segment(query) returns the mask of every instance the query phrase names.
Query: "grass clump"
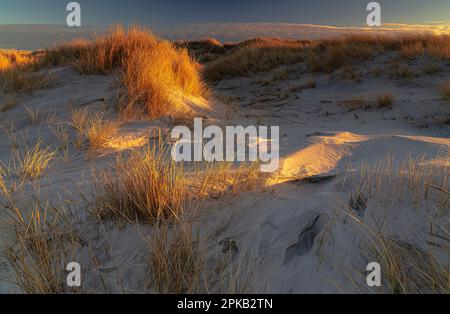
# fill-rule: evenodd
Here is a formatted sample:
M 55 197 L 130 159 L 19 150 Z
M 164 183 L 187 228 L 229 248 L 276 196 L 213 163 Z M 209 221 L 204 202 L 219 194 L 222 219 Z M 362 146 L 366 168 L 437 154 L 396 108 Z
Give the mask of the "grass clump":
M 394 95 L 391 93 L 383 93 L 376 96 L 376 106 L 379 108 L 391 108 L 394 102 Z
M 39 178 L 46 170 L 55 156 L 55 152 L 48 147 L 44 147 L 40 139 L 32 148 L 26 147 L 22 149 L 13 150 L 14 156 L 13 161 L 16 174 L 23 180 L 35 180 Z
M 167 156 L 156 147 L 149 148 L 132 151 L 128 158 L 120 157 L 116 163 L 114 171 L 103 173 L 100 182 L 97 187 L 96 210 L 101 217 L 113 216 L 131 221 L 139 220 L 154 223 L 163 219 L 171 219 L 181 215 L 188 195 L 188 188 L 182 163 L 177 163 L 171 160 L 166 160 Z
M 198 240 L 193 233 L 192 226 L 182 223 L 177 224 L 173 229 L 168 223 L 158 226 L 155 235 L 151 240 L 150 246 L 151 250 L 148 261 L 153 285 L 154 292 L 159 293 L 200 293 L 203 286 L 202 277 L 205 271 L 205 259 L 204 252 L 200 249 Z
M 57 81 L 57 77 L 51 73 L 35 72 L 29 68 L 22 68 L 12 68 L 0 73 L 0 79 L 1 83 L 0 87 L 4 94 L 10 93 L 21 94 L 31 94 L 36 91 L 40 89 L 49 88 L 55 85 Z
M 122 26 L 117 26 L 103 35 L 96 37 L 93 41 L 76 40 L 51 49 L 40 62 L 44 65 L 61 65 L 70 64 L 81 74 L 110 74 L 118 70 L 119 74 L 118 80 L 119 98 L 118 104 L 120 112 L 127 117 L 140 117 L 144 115 L 151 118 L 157 118 L 165 114 L 174 113 L 178 110 L 179 97 L 191 96 L 195 97 L 204 95 L 204 88 L 199 73 L 197 64 L 189 55 L 186 49 L 176 47 L 168 41 L 161 39 L 144 29 L 134 26 L 126 30 Z
M 114 217 L 124 219 L 131 222 L 138 220 L 153 224 L 157 222 L 178 220 L 186 210 L 191 211 L 198 207 L 202 200 L 209 198 L 217 198 L 226 194 L 233 195 L 254 189 L 259 178 L 259 169 L 256 164 L 246 165 L 235 167 L 230 163 L 209 164 L 205 166 L 186 164 L 172 160 L 170 153 L 164 143 L 159 139 L 159 143 L 141 149 L 130 151 L 127 156 L 123 155 L 119 157 L 112 171 L 107 171 L 100 174 L 96 187 L 94 210 L 100 217 Z
M 71 125 L 77 132 L 77 137 L 75 140 L 75 146 L 79 149 L 84 145 L 82 144 L 87 143 L 90 151 L 97 151 L 103 148 L 107 148 L 109 140 L 117 134 L 120 128 L 121 123 L 113 118 L 108 116 L 105 111 L 98 111 L 94 113 L 91 113 L 88 108 L 78 108 L 72 110 L 71 121 Z
M 7 70 L 14 67 L 22 66 L 30 64 L 36 60 L 33 54 L 27 51 L 14 50 L 10 50 L 0 49 L 0 72 Z

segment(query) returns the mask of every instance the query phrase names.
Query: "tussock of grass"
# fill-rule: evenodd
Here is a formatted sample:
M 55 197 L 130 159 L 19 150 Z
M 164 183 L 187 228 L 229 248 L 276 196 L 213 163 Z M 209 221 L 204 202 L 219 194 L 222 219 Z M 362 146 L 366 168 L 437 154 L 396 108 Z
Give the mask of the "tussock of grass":
M 7 70 L 14 67 L 24 66 L 29 64 L 35 61 L 35 58 L 33 54 L 27 51 L 13 50 L 8 50 L 0 49 L 0 72 Z
M 166 147 L 161 143 L 144 149 L 131 151 L 128 157 L 121 156 L 116 163 L 114 171 L 101 173 L 96 186 L 96 198 L 94 210 L 100 217 L 113 217 L 122 218 L 128 221 L 140 220 L 149 223 L 153 223 L 163 220 L 175 220 L 182 216 L 185 210 L 192 211 L 199 205 L 198 201 L 210 197 L 216 198 L 226 194 L 233 195 L 254 189 L 259 178 L 259 168 L 255 165 L 243 165 L 235 168 L 231 163 L 212 164 L 202 168 L 195 165 L 187 170 L 184 164 L 173 161 Z
M 29 68 L 13 68 L 0 73 L 0 79 L 1 83 L 0 87 L 3 93 L 30 94 L 40 89 L 49 88 L 55 85 L 57 81 L 57 77 L 53 74 L 50 73 L 36 72 Z
M 120 127 L 120 123 L 111 118 L 105 117 L 105 115 L 101 113 L 97 113 L 92 117 L 91 117 L 87 126 L 85 135 L 89 144 L 90 150 L 95 151 L 106 147 L 106 145 L 110 139 L 116 135 Z
M 26 147 L 23 149 L 13 150 L 14 154 L 13 158 L 14 168 L 17 175 L 23 180 L 35 180 L 41 176 L 46 170 L 53 159 L 56 153 L 48 147 L 44 147 L 42 141 L 38 141 L 33 148 Z
M 118 84 L 124 88 L 124 93 L 120 93 L 119 104 L 121 112 L 126 116 L 146 115 L 152 118 L 156 118 L 169 114 L 175 114 L 183 109 L 177 106 L 177 95 L 201 96 L 203 93 L 203 85 L 200 78 L 197 67 L 188 54 L 186 50 L 175 50 L 170 42 L 161 41 L 157 41 L 152 48 L 145 50 L 139 50 L 129 56 L 124 65 Z
M 342 104 L 348 111 L 367 110 L 378 108 L 391 108 L 394 102 L 394 97 L 392 93 L 381 93 L 371 96 L 375 99 L 367 99 L 366 97 L 358 96 L 360 97 L 355 97 L 351 99 L 343 101 Z
M 394 95 L 391 93 L 384 93 L 376 96 L 376 104 L 378 108 L 387 108 L 392 107 L 392 106 L 394 102 Z
M 175 95 L 190 96 L 201 96 L 204 90 L 198 70 L 198 66 L 189 55 L 186 49 L 177 48 L 171 43 L 157 37 L 148 31 L 138 27 L 130 27 L 127 31 L 122 27 L 118 26 L 91 41 L 78 40 L 61 45 L 50 50 L 41 61 L 41 65 L 61 65 L 70 64 L 79 72 L 83 74 L 110 74 L 119 69 L 118 87 L 119 91 L 119 110 L 127 117 L 135 117 L 145 115 L 151 118 L 157 118 L 168 113 L 173 113 L 177 111 L 177 103 Z
M 83 144 L 83 143 L 88 142 L 89 150 L 96 151 L 106 147 L 109 140 L 117 134 L 120 128 L 121 123 L 110 117 L 108 117 L 107 113 L 103 111 L 98 111 L 94 113 L 89 112 L 88 108 L 72 109 L 71 121 L 71 125 L 77 132 L 77 138 L 75 141 L 75 145 L 79 150 Z
M 102 174 L 101 179 L 97 187 L 97 196 L 95 209 L 101 217 L 114 216 L 118 218 L 123 218 L 129 221 L 141 220 L 151 223 L 164 219 L 172 219 L 181 215 L 188 195 L 188 190 L 182 164 L 171 161 L 166 161 L 167 155 L 163 152 L 158 151 L 156 147 L 132 151 L 127 159 L 120 157 L 115 166 L 114 172 L 107 172 Z
M 200 249 L 198 239 L 193 235 L 192 226 L 180 223 L 173 227 L 168 224 L 163 224 L 157 227 L 156 234 L 151 240 L 150 246 L 151 250 L 149 257 L 149 264 L 153 287 L 156 293 L 173 293 L 177 294 L 184 293 L 200 293 L 204 285 L 205 258 L 204 253 Z

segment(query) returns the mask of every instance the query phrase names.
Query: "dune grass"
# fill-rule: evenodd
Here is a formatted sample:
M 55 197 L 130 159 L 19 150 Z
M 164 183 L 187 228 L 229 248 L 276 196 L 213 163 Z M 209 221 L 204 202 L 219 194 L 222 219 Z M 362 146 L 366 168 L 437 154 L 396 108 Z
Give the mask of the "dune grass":
M 450 59 L 450 36 L 446 35 L 444 36 L 434 36 L 430 35 L 428 36 L 425 35 L 421 36 L 417 36 L 417 40 L 404 44 L 401 49 L 401 55 L 408 59 L 412 59 L 420 57 L 429 56 L 437 58 Z
M 40 61 L 38 54 L 34 54 L 30 52 L 13 50 L 0 50 L 0 89 L 5 94 L 13 93 L 18 94 L 31 94 L 37 90 L 54 86 L 57 80 L 56 76 L 48 73 L 36 72 L 39 68 L 37 65 Z
M 304 57 L 301 53 L 300 44 L 296 47 L 290 45 L 286 47 L 280 46 L 269 47 L 271 46 L 245 46 L 238 49 L 234 52 L 218 59 L 208 64 L 205 68 L 203 72 L 205 79 L 211 82 L 217 81 L 226 78 L 230 78 L 244 76 L 248 76 L 254 73 L 269 71 L 283 64 L 290 64 L 302 61 Z
M 174 226 L 166 223 L 158 225 L 154 236 L 150 241 L 150 252 L 148 260 L 151 277 L 153 283 L 152 288 L 156 293 L 173 293 L 177 294 L 184 293 L 196 293 L 205 292 L 204 286 L 205 266 L 205 253 L 199 245 L 200 241 L 193 233 L 192 226 L 188 224 L 179 223 Z
M 103 109 L 92 113 L 87 107 L 72 109 L 71 118 L 71 125 L 77 132 L 77 137 L 75 140 L 75 144 L 76 148 L 81 149 L 84 143 L 87 143 L 89 150 L 93 152 L 106 148 L 109 141 L 112 138 L 118 133 L 121 123 L 112 117 Z
M 177 106 L 179 102 L 174 95 L 191 96 L 202 96 L 204 92 L 204 87 L 200 77 L 198 65 L 189 55 L 186 49 L 177 47 L 173 44 L 154 35 L 147 30 L 134 26 L 126 30 L 121 25 L 114 28 L 90 41 L 78 40 L 66 43 L 49 50 L 40 61 L 41 66 L 56 65 L 70 65 L 81 74 L 112 74 L 118 71 L 118 108 L 124 116 L 133 118 L 146 116 L 152 118 L 157 118 L 166 114 L 178 112 Z
M 224 163 L 202 166 L 196 164 L 190 165 L 173 161 L 165 143 L 161 139 L 156 143 L 141 149 L 134 150 L 125 155 L 119 157 L 112 171 L 103 172 L 97 176 L 94 211 L 100 217 L 114 217 L 132 222 L 137 220 L 152 224 L 162 220 L 169 221 L 179 219 L 185 211 L 195 211 L 203 199 L 211 197 L 215 198 L 225 195 L 235 195 L 239 193 L 255 189 L 259 178 L 259 168 L 254 164 L 242 164 L 234 167 L 231 163 Z
M 449 36 L 421 35 L 387 36 L 368 34 L 358 35 L 344 36 L 336 38 L 323 40 L 316 40 L 307 42 L 275 40 L 256 41 L 255 45 L 243 45 L 236 49 L 212 62 L 207 64 L 203 72 L 206 79 L 213 82 L 226 78 L 248 76 L 254 73 L 269 71 L 279 66 L 299 62 L 305 62 L 310 72 L 331 73 L 340 68 L 369 60 L 378 54 L 387 51 L 397 52 L 401 58 L 406 59 L 414 58 L 423 55 L 450 60 Z
M 384 277 L 387 284 L 387 292 L 394 293 L 448 293 L 450 289 L 448 279 L 450 274 L 447 261 L 437 258 L 435 249 L 442 248 L 439 242 L 448 240 L 449 234 L 439 222 L 432 221 L 422 227 L 430 228 L 430 238 L 424 239 L 417 237 L 418 243 L 410 243 L 392 234 L 393 230 L 385 230 L 385 226 L 389 224 L 389 219 L 395 219 L 394 211 L 398 210 L 396 206 L 406 206 L 410 210 L 432 210 L 443 215 L 449 206 L 449 176 L 448 167 L 444 166 L 423 165 L 421 159 L 407 159 L 399 166 L 395 165 L 391 155 L 371 167 L 363 165 L 356 183 L 355 192 L 351 195 L 360 195 L 359 199 L 364 200 L 358 203 L 359 210 L 369 206 L 376 207 L 379 214 L 375 217 L 361 219 L 349 211 L 349 216 L 353 218 L 362 229 L 361 230 L 368 249 L 365 253 L 371 261 L 376 261 L 380 263 L 383 270 Z M 416 244 L 425 243 L 421 247 Z
M 118 81 L 124 92 L 119 93 L 119 101 L 121 113 L 127 116 L 147 116 L 151 118 L 156 118 L 170 114 L 176 114 L 184 110 L 178 104 L 177 95 L 186 96 L 201 96 L 204 90 L 197 67 L 188 54 L 186 50 L 176 50 L 171 43 L 164 41 L 156 41 L 152 48 L 144 50 L 139 50 L 130 55 L 124 62 L 122 72 Z
M 36 72 L 32 69 L 28 67 L 21 67 L 17 68 L 12 68 L 2 72 L 0 72 L 0 87 L 2 91 L 6 94 L 10 93 L 21 94 L 31 94 L 36 91 L 40 89 L 49 88 L 55 86 L 57 82 L 57 77 L 50 73 Z
M 31 147 L 27 146 L 13 150 L 13 160 L 12 160 L 14 172 L 20 177 L 22 181 L 29 180 L 34 180 L 38 179 L 42 175 L 43 175 L 54 158 L 55 152 L 48 147 L 44 146 L 41 140 L 38 140 L 35 145 Z
M 391 93 L 381 93 L 376 96 L 376 106 L 379 108 L 387 108 L 392 107 L 392 106 L 394 102 L 394 95 Z
M 16 50 L 10 49 L 0 49 L 0 72 L 7 70 L 14 67 L 22 66 L 30 64 L 34 62 L 36 58 L 31 52 L 27 51 Z

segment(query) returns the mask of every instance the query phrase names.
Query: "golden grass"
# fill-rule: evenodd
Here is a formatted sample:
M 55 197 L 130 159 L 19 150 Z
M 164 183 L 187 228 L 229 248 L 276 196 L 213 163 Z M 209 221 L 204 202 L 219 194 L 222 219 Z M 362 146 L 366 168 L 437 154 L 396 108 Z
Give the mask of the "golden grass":
M 14 67 L 23 66 L 30 64 L 35 61 L 35 58 L 31 52 L 26 51 L 14 50 L 10 50 L 0 49 L 0 72 L 7 70 Z
M 124 63 L 121 75 L 119 79 L 119 86 L 123 87 L 125 92 L 120 94 L 119 101 L 120 112 L 126 116 L 140 116 L 145 115 L 151 118 L 157 118 L 169 114 L 174 114 L 184 109 L 177 107 L 177 95 L 184 96 L 201 96 L 203 93 L 203 85 L 201 81 L 197 66 L 188 54 L 186 50 L 176 50 L 169 42 L 163 41 L 157 41 L 151 48 L 144 50 L 138 50 L 128 57 Z
M 401 55 L 408 59 L 412 59 L 425 56 L 429 56 L 437 58 L 450 59 L 450 36 L 447 35 L 443 36 L 427 36 L 418 36 L 415 41 L 410 42 L 403 45 L 401 49 Z
M 127 117 L 142 117 L 143 114 L 151 118 L 157 118 L 163 115 L 177 111 L 175 95 L 188 96 L 203 96 L 204 89 L 200 77 L 197 64 L 189 55 L 186 49 L 178 48 L 168 41 L 161 39 L 144 29 L 134 26 L 126 30 L 120 26 L 116 26 L 103 35 L 96 37 L 93 41 L 78 40 L 63 44 L 48 51 L 40 62 L 41 66 L 48 65 L 72 65 L 80 74 L 110 74 L 119 69 L 118 87 L 119 93 L 119 110 Z
M 204 167 L 194 164 L 187 169 L 185 164 L 173 161 L 164 143 L 160 140 L 157 144 L 141 149 L 131 151 L 128 156 L 119 156 L 113 171 L 105 172 L 97 176 L 99 179 L 96 185 L 96 198 L 94 210 L 100 217 L 114 217 L 124 219 L 130 222 L 138 220 L 153 223 L 163 220 L 175 220 L 180 218 L 185 211 L 194 211 L 199 205 L 201 200 L 210 197 L 216 198 L 225 195 L 233 195 L 254 189 L 258 178 L 259 169 L 256 164 L 246 165 L 235 167 L 230 163 L 224 163 L 208 165 Z
M 55 156 L 55 152 L 48 147 L 44 147 L 44 146 L 40 140 L 31 148 L 27 146 L 21 149 L 13 150 L 14 155 L 13 158 L 13 167 L 17 175 L 23 180 L 36 180 L 44 173 Z
M 106 117 L 105 115 L 100 112 L 96 112 L 94 116 L 89 119 L 89 122 L 86 128 L 86 133 L 85 135 L 88 141 L 90 150 L 95 151 L 100 149 L 105 148 L 108 141 L 116 135 L 120 127 L 120 123 L 111 118 Z
M 188 192 L 183 165 L 170 160 L 166 161 L 167 155 L 156 147 L 148 148 L 141 150 L 133 150 L 127 160 L 120 156 L 115 166 L 114 172 L 107 172 L 102 174 L 97 189 L 97 195 L 95 209 L 101 217 L 113 216 L 131 221 L 142 220 L 152 224 L 162 219 L 176 218 L 181 215 L 187 198 Z
M 433 57 L 446 59 L 450 59 L 450 43 L 449 36 L 421 35 L 387 36 L 368 34 L 362 35 L 342 36 L 337 38 L 307 42 L 275 40 L 255 40 L 253 44 L 241 43 L 238 48 L 206 65 L 203 76 L 209 81 L 217 81 L 222 79 L 243 76 L 248 76 L 254 73 L 269 71 L 281 65 L 305 61 L 310 71 L 317 72 L 331 73 L 340 68 L 369 60 L 377 54 L 387 51 L 394 51 L 399 52 L 400 56 L 408 59 L 423 54 Z
M 91 151 L 96 151 L 107 147 L 107 143 L 118 133 L 121 123 L 108 116 L 106 112 L 101 110 L 94 113 L 89 112 L 89 108 L 79 108 L 75 109 L 72 109 L 71 120 L 71 125 L 77 132 L 77 137 L 75 140 L 75 145 L 79 150 L 86 141 Z

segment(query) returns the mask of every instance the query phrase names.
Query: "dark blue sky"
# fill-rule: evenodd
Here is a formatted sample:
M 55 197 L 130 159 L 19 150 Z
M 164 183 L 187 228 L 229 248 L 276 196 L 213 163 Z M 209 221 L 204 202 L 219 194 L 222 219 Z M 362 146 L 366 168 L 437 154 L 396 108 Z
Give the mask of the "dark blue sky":
M 137 23 L 148 25 L 161 23 L 232 22 L 272 22 L 320 24 L 343 26 L 355 26 L 365 24 L 366 14 L 365 8 L 369 0 L 315 0 L 311 1 L 295 0 L 155 0 L 140 1 L 136 0 L 78 0 L 82 7 L 82 24 L 87 25 L 93 25 L 104 26 L 119 22 L 124 24 Z M 0 24 L 65 24 L 66 14 L 65 7 L 70 0 L 0 0 Z M 389 0 L 380 2 L 382 6 L 382 17 L 384 22 L 413 23 L 420 23 L 432 21 L 450 21 L 450 0 Z

